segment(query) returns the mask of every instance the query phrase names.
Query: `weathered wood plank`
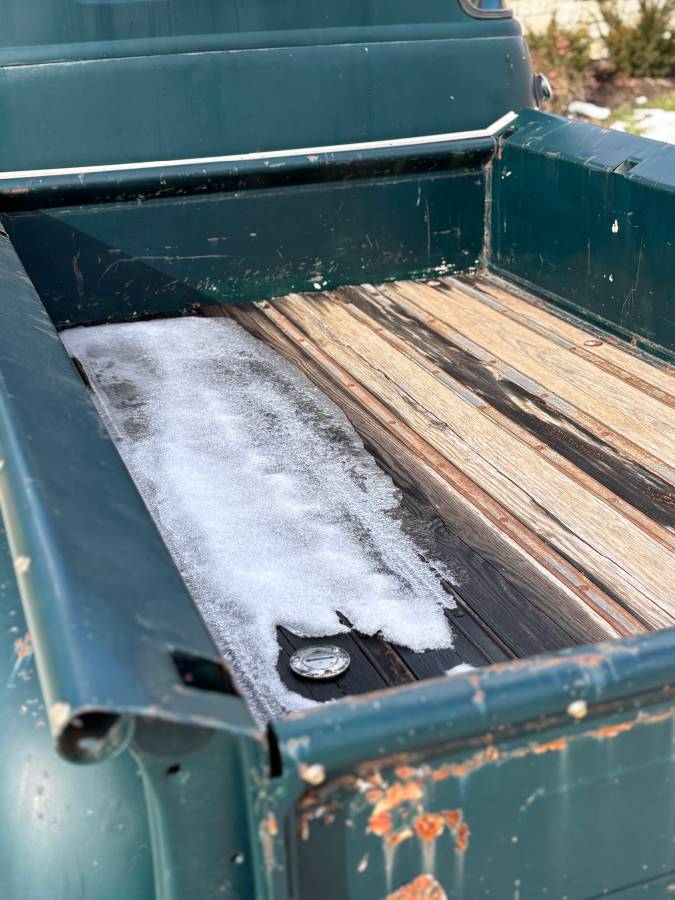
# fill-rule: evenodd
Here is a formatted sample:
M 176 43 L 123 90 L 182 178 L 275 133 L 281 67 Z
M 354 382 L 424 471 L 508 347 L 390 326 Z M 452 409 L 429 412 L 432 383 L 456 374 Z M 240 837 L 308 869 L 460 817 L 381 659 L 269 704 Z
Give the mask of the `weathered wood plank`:
M 522 548 L 506 535 L 498 542 L 490 532 L 492 522 L 484 523 L 477 510 L 472 517 L 462 510 L 461 501 L 452 503 L 453 488 L 449 485 L 431 492 L 440 500 L 438 506 L 448 514 L 445 522 L 423 494 L 424 478 L 420 481 L 421 466 L 408 450 L 369 417 L 367 411 L 355 402 L 351 394 L 340 391 L 335 382 L 312 365 L 307 357 L 268 320 L 252 307 L 224 307 L 225 311 L 250 331 L 268 342 L 296 364 L 344 410 L 363 438 L 365 444 L 403 492 L 403 503 L 412 514 L 427 523 L 433 537 L 434 555 L 448 564 L 457 574 L 460 584 L 449 589 L 458 603 L 458 609 L 448 612 L 456 640 L 456 648 L 463 660 L 475 665 L 498 661 L 566 647 L 590 640 L 584 615 L 566 631 L 560 623 L 561 618 L 553 604 L 566 604 L 568 597 L 551 574 L 546 580 L 527 557 L 521 560 Z M 435 670 L 435 674 L 448 667 L 443 661 Z M 428 661 L 434 654 L 426 654 L 425 669 Z M 541 603 L 542 596 L 553 601 Z
M 355 631 L 351 622 L 343 614 L 339 613 L 340 621 L 351 629 L 351 634 L 360 651 L 369 661 L 372 666 L 387 683 L 392 686 L 413 682 L 415 677 L 398 652 L 396 647 L 385 640 L 381 635 L 367 636 Z
M 462 279 L 440 279 L 452 286 L 461 285 L 487 294 L 498 302 L 500 311 L 542 335 L 566 346 L 571 352 L 583 357 L 611 374 L 670 406 L 675 406 L 675 373 L 657 362 L 651 363 L 630 352 L 619 339 L 612 340 L 611 336 L 604 336 L 601 340 L 570 320 L 550 311 L 547 303 L 523 291 L 515 292 L 506 288 L 495 276 L 473 280 L 469 283 Z
M 519 440 L 482 414 L 469 397 L 461 398 L 353 317 L 339 302 L 310 300 L 294 294 L 275 304 L 348 371 L 401 417 L 413 430 L 517 516 L 532 527 L 550 543 L 613 594 L 620 597 L 640 619 L 652 627 L 665 627 L 675 623 L 675 602 L 669 557 L 660 545 L 599 498 L 592 495 Z M 630 560 L 640 560 L 640 571 L 634 571 Z M 415 288 L 434 291 L 423 284 Z
M 561 626 L 558 620 L 541 607 L 538 595 L 532 592 L 529 584 L 518 583 L 504 572 L 503 567 L 493 564 L 458 534 L 456 520 L 444 521 L 423 495 L 413 473 L 385 455 L 364 436 L 364 443 L 402 491 L 402 503 L 418 520 L 426 523 L 430 540 L 429 554 L 445 562 L 454 573 L 454 583 L 444 585 L 457 602 L 456 609 L 447 611 L 456 637 L 456 648 L 467 662 L 477 665 L 474 654 L 465 655 L 461 637 L 468 638 L 480 655 L 491 662 L 564 648 L 579 642 Z M 474 536 L 472 531 L 467 536 L 471 540 Z
M 344 615 L 339 617 L 350 629 L 351 646 L 344 645 L 353 658 L 357 657 L 358 692 L 381 689 L 383 685 L 392 686 L 408 683 L 423 677 L 436 677 L 442 675 L 449 666 L 464 662 L 477 666 L 506 660 L 515 654 L 505 653 L 471 616 L 462 610 L 447 610 L 461 617 L 459 625 L 452 619 L 455 649 L 448 651 L 429 651 L 423 654 L 412 654 L 416 658 L 424 657 L 424 665 L 415 669 L 408 666 L 403 657 L 402 648 L 392 645 L 379 635 L 371 637 L 356 632 Z M 339 697 L 351 691 L 352 683 L 337 682 L 315 683 L 297 678 L 289 667 L 289 659 L 295 648 L 310 642 L 282 628 L 278 630 L 280 649 L 278 667 L 284 681 L 291 689 L 299 691 L 303 696 L 322 701 Z M 228 315 L 229 307 L 211 306 L 203 308 L 202 315 L 208 317 L 220 317 Z M 404 495 L 404 504 L 411 515 L 426 522 L 426 512 L 422 513 L 418 505 L 408 502 Z M 289 355 L 293 345 L 287 343 L 284 355 Z M 276 339 L 278 345 L 285 339 L 279 332 Z M 565 646 L 570 642 L 567 637 L 560 646 Z
M 386 291 L 402 294 L 433 316 L 453 327 L 495 356 L 503 360 L 548 389 L 648 452 L 658 461 L 665 461 L 666 465 L 675 458 L 675 430 L 671 409 L 629 384 L 625 384 L 586 360 L 545 338 L 525 326 L 507 318 L 484 302 L 455 286 L 434 287 L 418 282 L 400 282 L 384 287 Z
M 452 522 L 467 544 L 511 579 L 531 597 L 578 642 L 595 640 L 644 630 L 639 622 L 583 576 L 538 536 L 522 525 L 517 519 L 399 419 L 317 345 L 270 304 L 263 302 L 258 310 L 231 306 L 228 313 L 247 328 L 263 337 L 298 365 L 336 402 L 340 404 L 359 432 L 399 471 L 406 471 L 419 485 L 424 495 L 443 520 Z
M 493 632 L 487 630 L 483 623 L 479 621 L 473 609 L 465 603 L 461 595 L 455 591 L 455 596 L 458 601 L 458 607 L 452 610 L 448 610 L 446 614 L 456 637 L 456 647 L 461 648 L 460 653 L 470 664 L 481 665 L 486 665 L 528 655 L 524 653 L 517 653 L 510 649 L 505 650 L 502 642 L 495 639 Z M 492 583 L 494 588 L 498 589 L 499 579 Z M 478 661 L 481 657 L 485 662 Z M 474 664 L 471 659 L 477 659 Z M 568 645 L 574 645 L 574 641 Z
M 377 288 L 363 284 L 362 289 L 380 294 L 405 311 L 406 315 L 421 322 L 450 346 L 455 346 L 480 362 L 492 372 L 495 379 L 504 382 L 504 387 L 526 403 L 528 397 L 534 397 L 535 406 L 554 422 L 563 422 L 571 431 L 570 441 L 574 444 L 575 434 L 586 434 L 602 447 L 608 447 L 623 459 L 633 462 L 639 469 L 651 474 L 659 481 L 672 485 L 675 472 L 672 467 L 610 428 L 604 423 L 587 414 L 535 380 L 526 376 L 515 367 L 501 360 L 452 326 L 426 311 L 416 303 L 399 293 L 392 292 L 389 285 L 382 285 Z
M 499 425 L 526 442 L 562 471 L 574 478 L 585 488 L 603 499 L 669 549 L 675 550 L 675 534 L 669 528 L 675 524 L 675 493 L 670 484 L 658 478 L 626 454 L 613 448 L 578 425 L 573 418 L 555 409 L 542 397 L 501 377 L 489 363 L 453 342 L 449 333 L 442 337 L 415 316 L 416 308 L 402 300 L 396 303 L 388 296 L 368 286 L 341 289 L 335 294 L 348 303 L 346 307 L 395 347 L 453 390 L 472 393 L 477 406 Z M 480 407 L 477 398 L 486 402 Z

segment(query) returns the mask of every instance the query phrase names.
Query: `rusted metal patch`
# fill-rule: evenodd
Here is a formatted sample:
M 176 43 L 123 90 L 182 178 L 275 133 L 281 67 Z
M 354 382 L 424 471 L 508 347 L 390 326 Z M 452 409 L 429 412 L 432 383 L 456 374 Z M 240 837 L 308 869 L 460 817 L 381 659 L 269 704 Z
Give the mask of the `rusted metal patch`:
M 459 809 L 451 809 L 436 813 L 425 812 L 419 815 L 415 821 L 415 833 L 421 841 L 429 843 L 434 842 L 447 829 L 454 839 L 455 849 L 460 852 L 465 852 L 468 848 L 471 829 L 463 819 L 463 811 Z
M 28 633 L 22 638 L 17 638 L 14 642 L 15 659 L 18 661 L 22 660 L 31 655 L 33 651 L 32 642 L 30 633 Z
M 278 823 L 275 814 L 271 812 L 260 822 L 259 831 L 265 865 L 267 872 L 271 874 L 275 867 L 275 863 L 274 842 L 279 833 Z
M 304 840 L 308 839 L 311 820 L 320 820 L 325 827 L 341 820 L 336 809 L 342 804 L 335 792 L 344 789 L 348 795 L 356 793 L 354 813 L 366 815 L 365 833 L 379 839 L 387 884 L 391 890 L 396 854 L 400 844 L 418 844 L 420 877 L 388 894 L 386 898 L 425 898 L 446 897 L 442 887 L 429 873 L 436 872 L 437 852 L 454 852 L 458 864 L 470 847 L 472 830 L 461 807 L 438 809 L 433 785 L 446 779 L 461 779 L 487 765 L 522 759 L 561 755 L 580 741 L 611 741 L 641 726 L 671 721 L 675 718 L 675 707 L 650 713 L 640 711 L 632 719 L 607 724 L 597 723 L 590 727 L 577 724 L 565 734 L 541 740 L 531 739 L 514 749 L 496 746 L 492 735 L 483 736 L 483 746 L 458 762 L 443 763 L 435 767 L 425 763 L 415 765 L 412 759 L 400 756 L 385 769 L 385 763 L 366 773 L 341 777 L 306 794 L 300 802 L 300 833 Z M 353 865 L 362 873 L 370 861 L 366 856 Z M 356 828 L 357 815 L 344 820 L 344 827 Z M 382 771 L 392 772 L 395 780 L 388 781 Z
M 419 815 L 415 821 L 415 833 L 420 840 L 429 842 L 437 839 L 444 830 L 445 826 L 445 822 L 444 817 L 440 814 L 427 812 Z
M 675 718 L 675 707 L 655 713 L 639 712 L 636 717 L 630 720 L 588 729 L 538 742 L 531 741 L 514 749 L 506 750 L 494 745 L 492 735 L 484 736 L 484 747 L 458 762 L 444 763 L 436 768 L 425 764 L 415 767 L 404 761 L 395 767 L 394 773 L 398 780 L 388 785 L 379 770 L 374 770 L 363 776 L 345 776 L 328 784 L 322 792 L 316 791 L 306 794 L 300 806 L 315 819 L 318 808 L 325 812 L 329 804 L 328 795 L 341 788 L 358 791 L 372 808 L 368 822 L 368 832 L 383 837 L 389 836 L 395 832 L 396 819 L 403 809 L 405 819 L 409 818 L 411 810 L 418 815 L 412 824 L 418 837 L 423 840 L 438 829 L 439 824 L 435 816 L 441 816 L 449 830 L 456 831 L 461 821 L 461 810 L 442 810 L 437 813 L 423 809 L 424 786 L 451 778 L 462 779 L 488 764 L 564 752 L 572 745 L 584 740 L 611 740 L 640 726 L 654 724 Z
M 385 842 L 387 847 L 392 848 L 409 839 L 413 836 L 413 832 L 411 828 L 408 827 L 389 836 Z
M 437 880 L 430 875 L 425 875 L 419 876 L 408 884 L 401 887 L 392 893 L 388 894 L 386 900 L 447 900 L 447 896 L 443 888 Z
M 569 744 L 566 738 L 559 738 L 554 740 L 536 745 L 533 752 L 537 755 L 539 755 L 550 752 L 559 752 L 565 750 Z
M 499 751 L 496 747 L 492 746 L 478 752 L 461 763 L 444 765 L 430 772 L 429 776 L 434 783 L 452 777 L 461 778 L 491 762 L 501 762 L 524 758 L 531 755 L 541 755 L 566 751 L 570 745 L 575 744 L 584 739 L 604 740 L 612 739 L 629 732 L 638 726 L 654 724 L 675 718 L 675 708 L 656 713 L 650 714 L 639 713 L 635 719 L 601 727 L 538 743 L 533 743 L 508 751 Z
M 464 852 L 468 849 L 469 843 L 470 829 L 467 823 L 461 822 L 457 829 L 455 839 L 455 849 L 460 852 Z
M 422 785 L 415 781 L 410 781 L 406 782 L 395 782 L 385 790 L 381 797 L 377 801 L 373 813 L 373 815 L 391 811 L 397 808 L 406 802 L 420 800 L 423 795 Z
M 19 637 L 14 640 L 14 663 L 10 674 L 8 683 L 11 684 L 17 677 L 25 679 L 29 678 L 28 670 L 33 654 L 33 648 L 31 635 L 27 632 L 24 637 Z
M 274 837 L 278 835 L 278 824 L 275 816 L 273 813 L 269 813 L 266 822 L 267 830 L 270 836 Z
M 389 835 L 393 828 L 393 822 L 392 817 L 389 812 L 372 813 L 368 821 L 367 832 L 382 837 Z
M 421 781 L 414 778 L 421 773 L 411 767 L 399 766 L 396 771 L 405 774 L 410 780 L 395 782 L 384 790 L 370 790 L 365 793 L 365 799 L 374 805 L 366 829 L 367 833 L 382 838 L 385 848 L 392 848 L 416 835 L 430 860 L 433 856 L 432 846 L 446 830 L 454 841 L 456 851 L 463 852 L 468 848 L 470 829 L 464 820 L 462 809 L 452 809 L 437 811 L 429 811 L 424 808 L 423 801 L 424 792 Z M 428 777 L 428 769 L 423 772 Z M 409 821 L 414 814 L 411 825 Z
M 421 784 L 415 780 L 405 782 L 395 782 L 385 790 L 376 789 L 367 791 L 365 795 L 368 802 L 375 805 L 368 820 L 367 832 L 383 838 L 389 846 L 394 846 L 411 837 L 413 833 L 409 826 L 403 820 L 399 823 L 401 827 L 394 832 L 395 822 L 393 813 L 405 804 L 419 802 L 423 796 L 423 790 Z M 408 816 L 407 810 L 397 818 L 404 820 Z
M 592 734 L 596 739 L 603 739 L 614 738 L 620 734 L 631 730 L 634 726 L 635 722 L 625 722 L 603 727 L 594 731 Z

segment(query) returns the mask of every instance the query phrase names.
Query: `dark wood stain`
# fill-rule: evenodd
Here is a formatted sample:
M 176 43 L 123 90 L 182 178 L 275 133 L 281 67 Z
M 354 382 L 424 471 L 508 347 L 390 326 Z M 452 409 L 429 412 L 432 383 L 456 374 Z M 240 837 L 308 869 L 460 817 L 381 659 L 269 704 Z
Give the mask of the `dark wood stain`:
M 571 635 L 541 607 L 538 591 L 526 581 L 513 580 L 497 565 L 480 554 L 480 540 L 472 541 L 467 533 L 462 537 L 437 514 L 399 459 L 387 453 L 382 444 L 373 438 L 373 432 L 361 426 L 348 397 L 340 397 L 340 402 L 359 432 L 366 446 L 402 492 L 402 505 L 428 534 L 425 549 L 429 557 L 446 563 L 457 576 L 458 585 L 445 585 L 458 605 L 446 612 L 454 637 L 454 648 L 416 653 L 406 648 L 391 645 L 380 636 L 368 637 L 351 630 L 351 634 L 325 637 L 348 650 L 353 664 L 345 675 L 331 682 L 308 682 L 292 674 L 288 661 L 295 648 L 318 641 L 301 638 L 283 629 L 279 630 L 279 671 L 287 687 L 315 700 L 337 699 L 342 696 L 442 675 L 462 662 L 477 667 L 578 644 L 582 641 L 581 635 Z M 273 327 L 256 311 L 249 307 L 225 310 L 253 333 L 268 341 Z M 293 344 L 278 333 L 274 333 L 274 344 L 305 370 L 307 363 Z M 331 396 L 336 399 L 337 390 L 332 385 Z M 343 616 L 343 624 L 351 625 Z
M 499 511 L 474 505 L 473 496 L 453 473 L 437 468 L 433 460 L 397 430 L 398 414 L 365 384 L 321 350 L 320 328 L 307 327 L 300 303 L 270 301 L 257 307 L 230 307 L 222 310 L 288 358 L 341 407 L 381 467 L 390 475 L 402 494 L 402 524 L 414 521 L 413 538 L 426 537 L 418 544 L 423 559 L 445 562 L 452 574 L 444 584 L 457 606 L 445 612 L 454 634 L 454 647 L 420 653 L 390 644 L 379 635 L 360 635 L 343 616 L 340 620 L 350 632 L 325 638 L 346 647 L 352 658 L 352 669 L 335 682 L 308 684 L 289 674 L 286 656 L 305 639 L 280 632 L 280 670 L 288 686 L 321 701 L 440 675 L 464 662 L 476 667 L 594 641 L 603 627 L 589 614 L 593 604 L 574 600 L 575 588 L 546 567 L 547 554 L 530 556 L 530 544 L 524 542 L 525 553 L 515 549 L 513 538 L 504 539 Z M 530 391 L 514 378 L 504 378 L 494 365 L 434 331 L 408 305 L 388 293 L 376 294 L 371 287 L 347 287 L 331 292 L 330 301 L 339 302 L 360 322 L 365 335 L 369 326 L 427 369 L 445 375 L 475 397 L 485 414 L 543 451 L 557 454 L 556 464 L 572 478 L 576 469 L 580 490 L 593 490 L 625 509 L 631 505 L 639 528 L 657 530 L 675 522 L 672 488 L 624 452 L 605 442 L 588 422 L 581 424 L 546 397 Z M 590 590 L 594 586 L 611 603 L 627 608 L 574 559 L 560 552 L 559 563 L 566 561 Z M 545 512 L 555 523 L 555 509 Z
M 408 342 L 448 375 L 469 389 L 496 410 L 520 426 L 609 490 L 658 524 L 666 526 L 675 525 L 675 494 L 670 485 L 603 441 L 580 424 L 553 407 L 543 399 L 511 381 L 499 378 L 495 371 L 464 349 L 441 337 L 422 322 L 412 317 L 391 302 L 380 304 L 359 288 L 346 287 L 336 293 L 402 340 Z
M 433 508 L 397 470 L 392 470 L 380 456 L 369 447 L 382 467 L 387 471 L 402 492 L 404 506 L 426 525 L 433 545 L 432 554 L 456 572 L 456 584 L 446 586 L 447 590 L 456 599 L 457 609 L 447 611 L 456 638 L 459 630 L 488 663 L 573 646 L 580 642 L 571 635 L 541 607 L 536 593 L 516 584 L 454 531 L 451 524 L 440 518 Z M 455 639 L 457 649 L 461 647 L 463 641 Z M 460 660 L 477 664 L 468 657 Z

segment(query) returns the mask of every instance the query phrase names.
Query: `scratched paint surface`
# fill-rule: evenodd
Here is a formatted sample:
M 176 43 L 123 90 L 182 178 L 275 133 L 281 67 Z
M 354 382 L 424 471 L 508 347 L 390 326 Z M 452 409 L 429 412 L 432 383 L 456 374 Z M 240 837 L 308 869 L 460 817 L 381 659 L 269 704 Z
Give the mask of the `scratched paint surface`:
M 5 676 L 0 694 L 0 720 L 2 724 L 2 752 L 0 756 L 0 807 L 8 838 L 0 842 L 0 896 L 5 900 L 43 900 L 47 897 L 66 897 L 84 893 L 94 900 L 118 900 L 121 883 L 125 900 L 145 900 L 153 894 L 152 868 L 145 802 L 135 763 L 125 754 L 102 766 L 76 766 L 60 758 L 54 749 L 37 672 L 31 636 L 27 629 L 1 515 L 0 518 L 0 662 Z M 74 872 L 78 883 L 74 888 Z
M 494 173 L 491 248 L 491 267 L 576 312 L 583 313 L 619 333 L 671 358 L 675 350 L 675 307 L 672 289 L 675 273 L 675 147 L 536 112 L 528 112 L 520 116 L 516 133 L 504 142 Z
M 326 897 L 463 900 L 486 897 L 519 900 L 543 896 L 581 900 L 660 878 L 675 869 L 675 827 L 670 804 L 661 798 L 674 787 L 673 708 L 669 704 L 634 714 L 621 713 L 588 722 L 582 716 L 573 727 L 506 739 L 488 734 L 465 749 L 419 759 L 409 755 L 361 766 L 354 774 L 339 778 L 307 793 L 299 806 L 298 838 L 303 897 L 310 897 L 319 872 L 315 862 L 339 837 L 346 845 L 346 876 Z
M 466 159 L 459 159 L 456 164 L 472 166 L 469 171 L 360 179 L 266 188 L 262 177 L 255 190 L 223 191 L 201 196 L 161 196 L 162 188 L 142 202 L 99 203 L 9 214 L 2 218 L 20 258 L 55 324 L 83 324 L 191 309 L 194 304 L 259 300 L 292 292 L 330 289 L 338 285 L 473 270 L 480 256 L 483 238 L 484 172 Z

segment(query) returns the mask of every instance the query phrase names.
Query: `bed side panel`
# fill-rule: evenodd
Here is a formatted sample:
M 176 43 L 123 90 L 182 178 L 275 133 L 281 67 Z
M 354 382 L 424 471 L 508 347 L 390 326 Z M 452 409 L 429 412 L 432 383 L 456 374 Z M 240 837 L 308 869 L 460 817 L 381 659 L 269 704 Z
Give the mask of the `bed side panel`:
M 671 667 L 666 658 L 674 634 L 666 632 L 655 636 L 499 666 L 379 696 L 361 698 L 342 708 L 301 715 L 276 726 L 288 779 L 297 778 L 299 801 L 287 810 L 285 836 L 293 897 L 358 898 L 479 898 L 485 896 L 526 900 L 543 895 L 581 900 L 627 891 L 675 884 L 675 817 L 672 804 L 675 755 L 673 744 L 675 709 Z
M 675 147 L 534 111 L 524 111 L 514 124 L 515 133 L 503 141 L 494 170 L 490 267 L 498 273 L 652 351 L 672 358 L 675 348 Z

